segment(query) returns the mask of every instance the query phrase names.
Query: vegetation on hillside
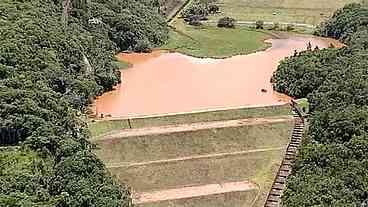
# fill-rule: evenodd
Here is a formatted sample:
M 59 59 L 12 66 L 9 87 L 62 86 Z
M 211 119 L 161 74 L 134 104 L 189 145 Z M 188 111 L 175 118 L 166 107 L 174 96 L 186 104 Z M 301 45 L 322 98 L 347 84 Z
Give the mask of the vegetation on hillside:
M 162 43 L 167 39 L 167 30 L 165 21 L 159 16 L 150 1 L 140 1 L 120 0 L 114 1 L 94 0 L 90 1 L 80 0 L 34 0 L 30 1 L 10 0 L 0 0 L 0 122 L 0 146 L 18 145 L 19 147 L 8 147 L 0 152 L 0 206 L 131 206 L 130 192 L 127 187 L 118 185 L 108 174 L 102 162 L 91 152 L 92 146 L 88 141 L 89 133 L 86 124 L 80 117 L 86 105 L 97 95 L 110 89 L 121 80 L 113 56 L 119 50 L 131 50 L 142 51 Z
M 127 119 L 115 120 L 109 120 L 93 122 L 89 124 L 92 137 L 98 137 L 112 131 L 120 130 L 130 128 L 130 127 L 135 128 L 149 127 L 170 125 L 187 124 L 198 122 L 205 122 L 225 120 L 240 119 L 259 117 L 275 116 L 286 115 L 290 114 L 290 107 L 287 105 L 283 105 L 279 106 L 272 106 L 256 108 L 250 108 L 234 109 L 194 113 L 175 115 L 155 117 L 147 118 L 130 118 L 130 126 Z
M 219 7 L 213 3 L 217 0 L 196 0 L 193 2 L 182 11 L 181 16 L 182 17 L 183 17 L 185 21 L 202 20 L 206 20 L 208 16 L 208 15 L 216 13 L 219 11 Z
M 367 28 L 368 18 L 368 9 L 360 4 L 350 4 L 335 12 L 333 16 L 327 21 L 321 24 L 320 34 L 324 36 L 332 37 L 341 40 L 346 43 L 350 44 L 354 44 L 362 39 L 368 40 L 367 39 L 368 36 L 360 36 L 366 34 L 367 34 L 368 26 Z
M 218 27 L 231 28 L 235 28 L 235 24 L 236 20 L 230 17 L 224 17 L 220 19 L 219 20 L 217 24 Z
M 344 41 L 348 46 L 341 49 L 332 48 L 321 50 L 308 51 L 297 53 L 292 57 L 288 58 L 281 63 L 273 78 L 275 89 L 282 92 L 298 98 L 307 97 L 310 103 L 311 118 L 309 130 L 299 155 L 292 175 L 287 182 L 287 187 L 283 197 L 283 205 L 292 207 L 307 206 L 362 206 L 368 199 L 368 85 L 368 43 L 367 29 L 368 9 L 358 4 L 350 4 L 337 11 L 330 20 L 321 25 L 320 33 Z

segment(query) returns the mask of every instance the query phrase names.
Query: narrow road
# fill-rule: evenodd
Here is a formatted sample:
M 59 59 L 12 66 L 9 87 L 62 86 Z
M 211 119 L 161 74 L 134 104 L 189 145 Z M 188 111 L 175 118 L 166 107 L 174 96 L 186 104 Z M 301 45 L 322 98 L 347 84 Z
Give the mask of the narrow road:
M 259 188 L 253 183 L 245 181 L 240 182 L 233 182 L 217 184 L 212 184 L 197 186 L 172 189 L 151 192 L 133 193 L 133 204 L 139 204 L 170 200 L 197 197 L 209 195 L 221 194 L 225 193 L 247 191 Z
M 299 27 L 314 28 L 316 28 L 316 26 L 314 25 L 302 23 L 291 22 L 276 22 L 282 25 L 291 25 Z M 236 21 L 235 25 L 255 25 L 256 23 L 256 21 Z M 217 24 L 217 21 L 211 20 L 207 20 L 209 21 L 204 21 L 204 23 L 216 25 L 214 24 Z M 265 22 L 262 24 L 267 25 L 273 25 L 275 22 Z
M 183 3 L 176 8 L 176 11 L 172 12 L 172 14 L 168 16 L 167 21 L 170 24 L 175 18 L 179 16 L 181 12 L 190 2 L 190 0 L 184 0 Z
M 193 123 L 189 124 L 161 126 L 156 127 L 142 128 L 126 129 L 118 131 L 112 134 L 99 137 L 92 138 L 91 141 L 105 140 L 136 136 L 141 136 L 159 134 L 163 134 L 179 132 L 194 131 L 205 129 L 235 127 L 250 125 L 256 125 L 274 123 L 288 122 L 293 120 L 292 116 L 287 115 L 285 116 L 278 116 L 262 118 L 255 118 L 232 120 L 221 121 L 205 122 Z
M 71 4 L 71 0 L 64 0 L 62 3 L 63 8 L 62 19 L 62 20 L 65 25 L 67 24 L 67 20 L 69 15 L 69 12 Z
M 187 161 L 194 160 L 202 159 L 219 158 L 231 156 L 243 155 L 245 154 L 258 152 L 275 151 L 284 150 L 287 148 L 285 147 L 275 147 L 271 148 L 266 148 L 250 150 L 233 152 L 225 153 L 218 153 L 202 155 L 191 156 L 175 158 L 171 159 L 159 160 L 143 162 L 131 163 L 124 162 L 122 163 L 117 163 L 107 164 L 106 167 L 109 168 L 115 168 L 126 167 L 124 168 L 149 165 L 158 164 L 165 164 L 173 162 Z

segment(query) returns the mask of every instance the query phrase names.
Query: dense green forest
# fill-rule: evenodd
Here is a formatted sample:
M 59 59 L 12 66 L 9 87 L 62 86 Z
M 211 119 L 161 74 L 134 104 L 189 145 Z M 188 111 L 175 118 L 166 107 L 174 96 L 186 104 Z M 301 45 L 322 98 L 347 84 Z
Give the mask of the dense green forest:
M 339 49 L 332 48 L 320 50 L 318 48 L 299 53 L 282 61 L 272 80 L 276 90 L 290 95 L 297 98 L 307 97 L 310 103 L 310 114 L 309 129 L 297 159 L 293 174 L 289 177 L 286 190 L 283 196 L 283 205 L 289 207 L 312 206 L 357 207 L 368 203 L 368 66 L 368 9 L 358 4 L 350 4 L 339 10 L 326 22 L 322 24 L 318 33 L 324 36 L 336 38 L 347 44 L 347 47 Z
M 154 2 L 147 0 L 117 0 L 113 1 L 103 0 L 0 0 L 0 176 L 0 206 L 131 206 L 130 192 L 128 187 L 117 184 L 107 172 L 104 165 L 91 151 L 93 147 L 88 140 L 90 135 L 86 125 L 81 116 L 85 111 L 86 106 L 97 95 L 109 90 L 120 81 L 120 74 L 113 62 L 115 53 L 122 50 L 145 51 L 166 41 L 168 37 L 168 30 L 165 20 L 157 12 Z

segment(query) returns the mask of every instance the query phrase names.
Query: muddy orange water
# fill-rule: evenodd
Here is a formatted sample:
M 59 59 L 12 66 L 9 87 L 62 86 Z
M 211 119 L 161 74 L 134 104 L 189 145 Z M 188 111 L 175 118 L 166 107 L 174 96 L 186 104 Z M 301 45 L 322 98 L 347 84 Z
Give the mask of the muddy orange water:
M 281 104 L 289 101 L 289 97 L 274 92 L 270 83 L 270 79 L 280 60 L 293 54 L 295 50 L 301 51 L 306 49 L 308 42 L 314 47 L 324 48 L 329 46 L 332 40 L 314 37 L 296 36 L 285 39 L 276 39 L 268 40 L 273 46 L 265 51 L 223 59 L 204 59 L 196 58 L 177 53 L 169 53 L 155 52 L 148 54 L 119 54 L 118 57 L 131 63 L 133 67 L 122 71 L 122 84 L 115 87 L 114 91 L 108 92 L 97 98 L 94 110 L 96 114 L 115 117 L 137 116 L 187 112 L 201 110 L 254 105 L 270 105 Z M 264 88 L 268 92 L 261 92 Z

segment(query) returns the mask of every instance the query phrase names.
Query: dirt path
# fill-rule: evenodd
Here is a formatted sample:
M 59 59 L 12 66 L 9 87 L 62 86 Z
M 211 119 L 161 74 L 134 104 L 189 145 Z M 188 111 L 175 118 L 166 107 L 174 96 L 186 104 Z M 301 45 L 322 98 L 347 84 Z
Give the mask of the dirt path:
M 233 120 L 219 121 L 207 122 L 203 122 L 187 124 L 166 126 L 163 126 L 144 128 L 126 129 L 118 131 L 112 134 L 93 138 L 92 141 L 112 139 L 128 137 L 137 136 L 141 136 L 158 134 L 162 134 L 178 132 L 193 131 L 205 129 L 219 128 L 232 127 L 244 126 L 249 125 L 255 125 L 273 123 L 287 122 L 293 120 L 292 116 L 286 115 L 288 116 L 278 116 L 263 118 L 254 118 Z
M 166 163 L 185 161 L 202 159 L 217 158 L 221 158 L 231 156 L 243 155 L 245 154 L 259 152 L 273 151 L 284 150 L 287 148 L 285 147 L 275 147 L 271 148 L 267 148 L 250 150 L 233 152 L 225 153 L 220 153 L 201 155 L 191 156 L 175 158 L 172 159 L 158 160 L 144 162 L 130 163 L 122 162 L 124 163 L 118 163 L 108 164 L 106 167 L 108 168 L 133 167 L 148 165 L 159 164 L 168 164 Z
M 173 10 L 177 10 L 175 12 L 171 12 L 173 13 L 169 15 L 167 19 L 167 22 L 170 24 L 174 19 L 178 17 L 181 12 L 190 2 L 190 0 L 184 0 L 184 2 L 176 8 Z
M 211 184 L 198 186 L 178 188 L 176 189 L 170 189 L 158 191 L 151 192 L 133 193 L 133 203 L 138 204 L 155 202 L 160 201 L 180 199 L 187 198 L 198 197 L 202 196 L 220 194 L 224 193 L 246 191 L 255 189 L 259 188 L 254 184 L 250 182 L 245 181 L 241 182 L 233 182 L 217 184 Z
M 67 20 L 69 15 L 69 12 L 71 4 L 71 0 L 64 0 L 62 4 L 63 6 L 62 20 L 65 25 L 67 24 Z

